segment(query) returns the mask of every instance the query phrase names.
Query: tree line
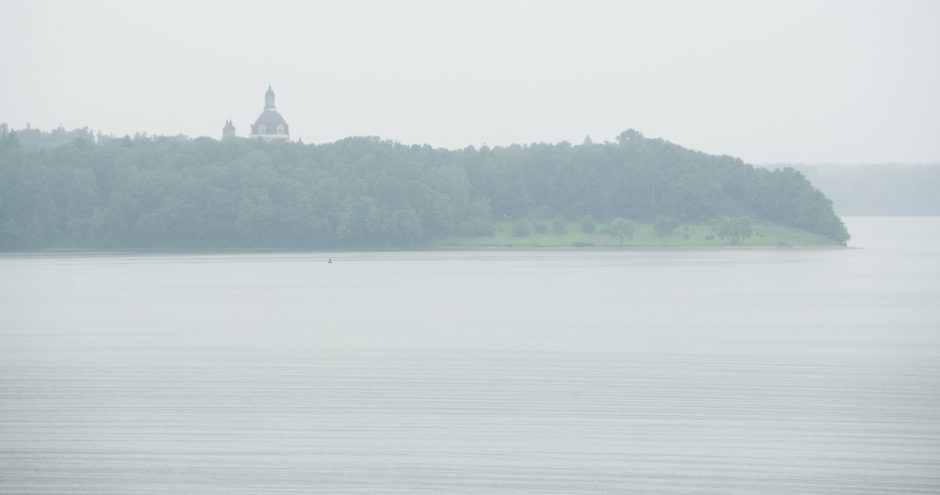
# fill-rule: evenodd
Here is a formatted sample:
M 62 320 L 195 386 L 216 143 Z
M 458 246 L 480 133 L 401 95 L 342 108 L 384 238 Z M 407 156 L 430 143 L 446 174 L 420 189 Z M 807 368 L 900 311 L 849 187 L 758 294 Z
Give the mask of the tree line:
M 29 147 L 22 144 L 19 133 L 0 126 L 0 249 L 60 248 L 109 249 L 270 248 L 297 249 L 370 249 L 420 247 L 451 236 L 488 235 L 496 222 L 524 219 L 629 219 L 642 222 L 669 221 L 698 222 L 721 217 L 751 217 L 822 234 L 841 244 L 849 237 L 828 199 L 793 168 L 770 170 L 752 167 L 733 157 L 707 155 L 658 139 L 649 139 L 632 130 L 622 132 L 615 142 L 535 144 L 450 150 L 357 136 L 326 144 L 266 143 L 257 140 L 138 136 L 112 139 L 83 130 L 47 133 L 31 130 Z

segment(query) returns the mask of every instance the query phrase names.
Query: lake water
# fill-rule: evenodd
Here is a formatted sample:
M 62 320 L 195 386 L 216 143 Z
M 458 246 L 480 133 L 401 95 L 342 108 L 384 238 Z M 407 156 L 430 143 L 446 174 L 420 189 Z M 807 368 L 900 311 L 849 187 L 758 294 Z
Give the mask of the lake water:
M 668 493 L 940 493 L 940 218 L 848 218 L 854 249 L 784 250 L 545 251 L 126 256 L 0 256 L 0 493 L 331 493 L 523 494 Z

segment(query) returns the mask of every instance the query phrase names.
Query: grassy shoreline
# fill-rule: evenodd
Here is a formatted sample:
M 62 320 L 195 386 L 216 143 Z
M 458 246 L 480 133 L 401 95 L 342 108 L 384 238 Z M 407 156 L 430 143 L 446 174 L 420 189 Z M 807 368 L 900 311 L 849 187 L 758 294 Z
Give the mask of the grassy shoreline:
M 735 240 L 717 237 L 712 225 L 704 223 L 679 225 L 671 234 L 658 233 L 652 224 L 637 223 L 633 237 L 624 237 L 622 246 L 619 238 L 606 233 L 606 224 L 599 224 L 593 233 L 582 233 L 580 223 L 572 222 L 565 225 L 566 234 L 550 231 L 539 233 L 532 229 L 528 236 L 513 235 L 514 222 L 496 222 L 493 235 L 454 237 L 423 245 L 396 248 L 382 247 L 354 249 L 344 248 L 321 249 L 289 248 L 250 248 L 244 247 L 222 248 L 169 247 L 163 248 L 60 248 L 0 250 L 0 256 L 7 257 L 40 255 L 59 256 L 80 255 L 190 255 L 292 253 L 385 252 L 527 250 L 615 250 L 710 249 L 829 249 L 846 248 L 846 246 L 820 235 L 763 221 L 751 221 L 752 235 Z M 528 222 L 530 226 L 541 222 Z
M 821 235 L 764 221 L 751 221 L 751 235 L 733 239 L 728 237 L 722 238 L 715 232 L 712 225 L 705 223 L 680 225 L 668 234 L 657 232 L 652 223 L 636 223 L 634 236 L 624 236 L 622 244 L 620 238 L 607 233 L 605 225 L 599 225 L 594 232 L 588 233 L 583 232 L 579 223 L 567 223 L 561 231 L 548 231 L 538 232 L 533 227 L 528 235 L 514 235 L 514 222 L 497 222 L 493 235 L 457 237 L 435 242 L 431 248 L 448 249 L 565 248 L 577 249 L 582 248 L 754 248 L 835 248 L 843 245 Z M 528 222 L 531 227 L 540 222 Z

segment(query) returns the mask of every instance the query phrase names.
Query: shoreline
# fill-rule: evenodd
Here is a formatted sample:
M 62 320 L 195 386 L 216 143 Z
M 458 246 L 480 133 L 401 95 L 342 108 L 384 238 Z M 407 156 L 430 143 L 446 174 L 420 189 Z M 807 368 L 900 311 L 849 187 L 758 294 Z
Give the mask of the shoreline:
M 145 256 L 202 256 L 225 255 L 322 255 L 380 253 L 434 253 L 457 252 L 523 252 L 527 251 L 544 252 L 641 252 L 684 251 L 820 251 L 865 249 L 857 246 L 829 245 L 799 246 L 748 245 L 700 245 L 672 246 L 661 246 L 463 246 L 444 246 L 420 248 L 392 249 L 345 249 L 323 250 L 265 248 L 253 249 L 234 248 L 230 249 L 136 249 L 110 250 L 82 249 L 51 249 L 16 251 L 0 251 L 0 258 L 35 257 L 70 257 Z

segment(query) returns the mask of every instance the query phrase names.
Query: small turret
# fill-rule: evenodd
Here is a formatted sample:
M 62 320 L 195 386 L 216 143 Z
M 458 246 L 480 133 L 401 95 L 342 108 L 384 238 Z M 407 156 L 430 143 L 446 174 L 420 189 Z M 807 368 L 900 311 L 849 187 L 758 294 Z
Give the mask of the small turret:
M 225 125 L 223 129 L 223 140 L 231 139 L 235 137 L 235 128 L 231 120 L 227 119 Z

